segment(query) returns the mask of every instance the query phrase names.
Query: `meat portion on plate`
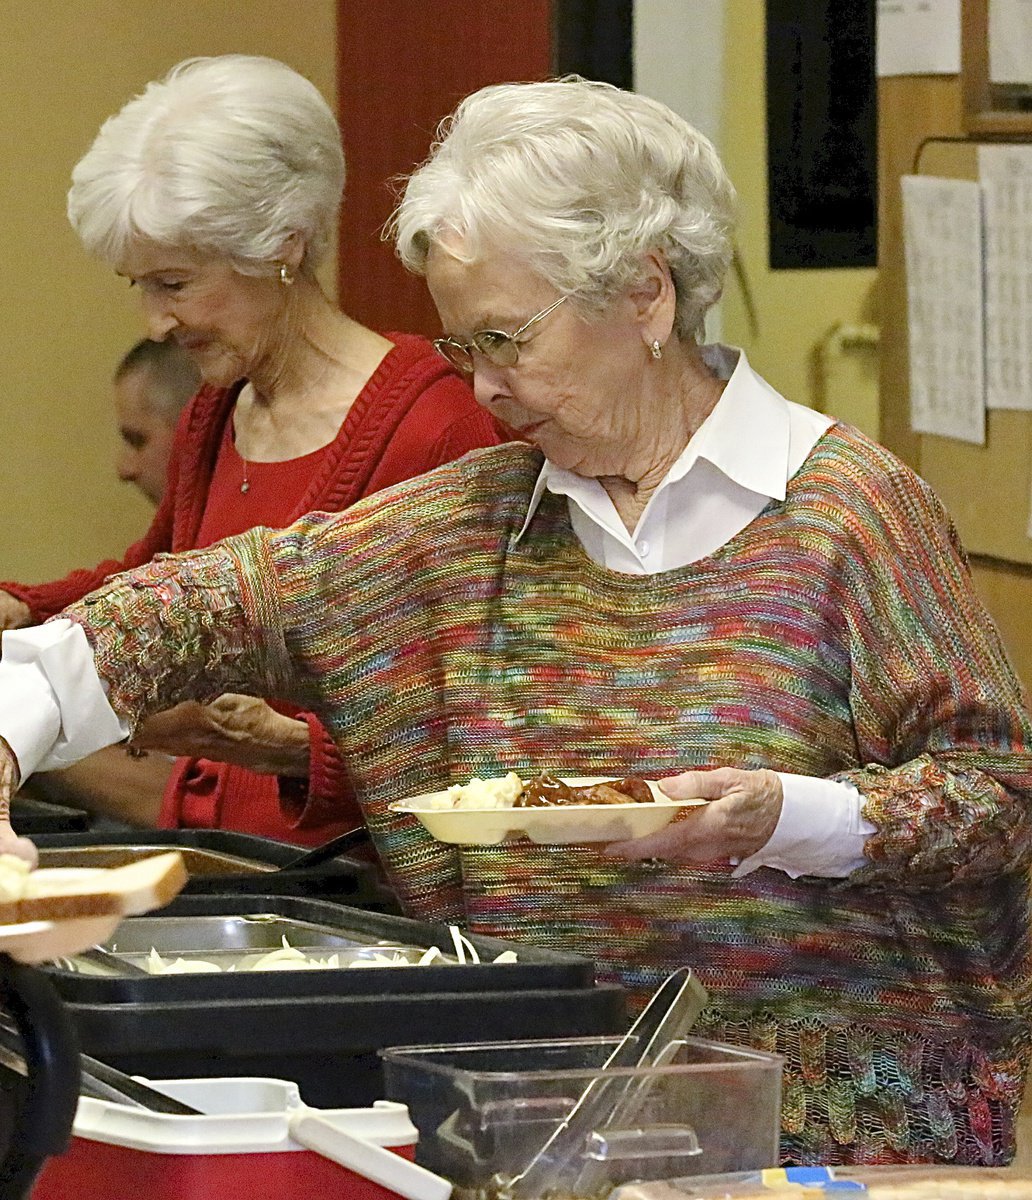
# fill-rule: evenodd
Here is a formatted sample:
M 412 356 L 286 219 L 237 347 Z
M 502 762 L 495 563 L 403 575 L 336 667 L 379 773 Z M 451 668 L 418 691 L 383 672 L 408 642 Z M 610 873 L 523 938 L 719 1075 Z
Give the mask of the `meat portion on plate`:
M 552 807 L 570 805 L 603 805 L 654 802 L 654 795 L 644 779 L 629 777 L 583 786 L 573 786 L 548 773 L 535 776 L 526 782 L 522 791 L 515 801 L 513 807 L 518 808 Z

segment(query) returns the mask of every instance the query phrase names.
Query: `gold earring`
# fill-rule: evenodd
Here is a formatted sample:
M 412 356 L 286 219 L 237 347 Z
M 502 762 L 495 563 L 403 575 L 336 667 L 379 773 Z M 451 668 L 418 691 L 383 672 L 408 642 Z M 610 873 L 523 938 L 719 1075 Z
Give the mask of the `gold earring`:
M 279 268 L 279 277 L 280 283 L 284 286 L 288 286 L 292 285 L 294 281 L 294 277 L 290 272 L 286 264 L 284 263 L 280 263 Z
M 655 339 L 651 342 L 650 351 L 653 359 L 658 360 L 662 358 L 663 354 L 663 349 L 659 339 Z

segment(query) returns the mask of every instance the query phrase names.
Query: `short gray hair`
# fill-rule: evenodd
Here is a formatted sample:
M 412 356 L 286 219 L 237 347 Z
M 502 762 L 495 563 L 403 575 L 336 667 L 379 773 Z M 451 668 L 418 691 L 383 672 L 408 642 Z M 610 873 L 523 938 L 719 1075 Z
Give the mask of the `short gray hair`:
M 719 298 L 732 253 L 735 193 L 713 146 L 700 132 L 660 102 L 601 83 L 569 77 L 557 81 L 487 86 L 469 97 L 442 123 L 428 159 L 410 177 L 390 227 L 403 263 L 415 273 L 424 274 L 431 244 L 452 233 L 462 240 L 462 254 L 474 258 L 482 244 L 513 254 L 588 310 L 598 311 L 639 277 L 645 254 L 656 249 L 665 256 L 677 291 L 676 333 L 681 337 L 699 336 L 707 309 Z
M 169 425 L 175 425 L 182 410 L 199 389 L 202 381 L 199 369 L 186 351 L 172 339 L 157 342 L 143 337 L 121 359 L 113 375 L 113 382 L 117 383 L 129 376 L 140 374 L 146 376 L 145 396 L 147 407 Z
M 187 248 L 228 258 L 242 274 L 274 274 L 276 260 L 291 233 L 305 239 L 304 267 L 314 268 L 325 254 L 335 226 L 343 191 L 345 169 L 339 126 L 317 87 L 286 65 L 270 58 L 234 54 L 184 60 L 160 80 L 153 82 L 104 123 L 90 149 L 74 168 L 68 200 L 68 218 L 89 252 L 115 265 L 133 242 L 141 238 L 174 248 Z

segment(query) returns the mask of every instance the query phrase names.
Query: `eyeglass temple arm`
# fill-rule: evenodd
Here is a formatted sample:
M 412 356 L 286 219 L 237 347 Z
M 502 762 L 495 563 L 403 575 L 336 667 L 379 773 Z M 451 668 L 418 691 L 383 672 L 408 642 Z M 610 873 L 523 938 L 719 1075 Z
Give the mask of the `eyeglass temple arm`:
M 522 326 L 511 335 L 511 340 L 515 341 L 523 333 L 534 324 L 548 315 L 568 298 L 565 294 L 543 310 L 532 317 Z

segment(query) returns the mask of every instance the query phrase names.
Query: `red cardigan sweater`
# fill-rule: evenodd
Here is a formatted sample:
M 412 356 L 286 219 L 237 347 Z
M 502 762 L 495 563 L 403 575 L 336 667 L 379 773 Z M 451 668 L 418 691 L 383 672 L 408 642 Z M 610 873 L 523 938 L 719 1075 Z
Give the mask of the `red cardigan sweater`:
M 491 418 L 476 404 L 468 387 L 424 339 L 409 334 L 387 334 L 395 343 L 351 407 L 334 442 L 327 448 L 306 488 L 296 500 L 286 525 L 308 511 L 341 511 L 364 496 L 448 462 L 477 447 L 497 444 L 500 439 Z M 161 825 L 191 824 L 246 831 L 301 842 L 319 842 L 361 820 L 348 784 L 345 767 L 326 730 L 313 714 L 297 713 L 310 729 L 310 772 L 306 794 L 291 781 L 254 773 L 232 765 L 185 758 L 177 760 L 163 803 Z M 177 430 L 164 498 L 147 533 L 118 560 L 109 560 L 46 584 L 1 583 L 0 587 L 27 603 L 38 623 L 59 612 L 99 586 L 107 576 L 147 563 L 158 553 L 199 548 L 197 541 L 220 449 L 239 389 L 202 388 L 184 411 Z M 199 780 L 202 794 L 190 790 Z

